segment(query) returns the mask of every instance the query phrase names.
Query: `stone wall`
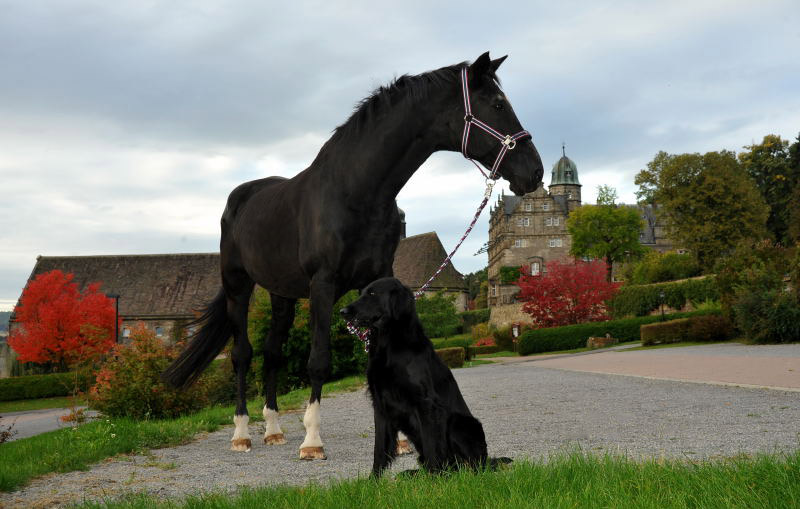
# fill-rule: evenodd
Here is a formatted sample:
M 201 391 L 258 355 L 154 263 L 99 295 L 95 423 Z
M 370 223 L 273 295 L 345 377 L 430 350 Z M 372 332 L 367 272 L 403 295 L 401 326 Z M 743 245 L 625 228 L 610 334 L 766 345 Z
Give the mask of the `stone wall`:
M 0 378 L 7 378 L 11 376 L 13 362 L 14 360 L 13 353 L 10 348 L 6 341 L 2 341 L 0 344 Z
M 502 327 L 510 325 L 515 322 L 531 322 L 530 316 L 522 311 L 522 303 L 514 303 L 505 305 L 493 306 L 490 310 L 490 316 L 489 325 L 495 327 Z

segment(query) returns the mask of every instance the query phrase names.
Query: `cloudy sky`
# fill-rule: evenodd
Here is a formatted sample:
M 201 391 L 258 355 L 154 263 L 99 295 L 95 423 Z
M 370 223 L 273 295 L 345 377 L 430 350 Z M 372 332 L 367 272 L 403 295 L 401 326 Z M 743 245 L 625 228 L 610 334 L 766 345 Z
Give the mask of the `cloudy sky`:
M 494 57 L 510 54 L 498 73 L 523 125 L 532 132 L 546 168 L 545 183 L 565 141 L 568 155 L 577 163 L 585 202 L 593 202 L 599 183 L 616 187 L 623 201 L 634 202 L 633 176 L 660 150 L 677 153 L 741 148 L 771 132 L 793 140 L 800 130 L 800 4 L 796 1 L 543 2 L 365 2 L 163 1 L 0 1 L 0 310 L 11 309 L 39 255 L 206 252 L 218 250 L 218 220 L 228 193 L 241 182 L 269 175 L 292 176 L 307 166 L 331 132 L 372 89 L 403 73 L 415 74 L 475 57 L 489 49 Z M 438 153 L 421 168 L 397 198 L 406 213 L 409 235 L 436 230 L 448 250 L 460 238 L 484 190 L 479 173 L 458 154 Z M 487 212 L 454 261 L 457 269 L 466 273 L 484 267 L 487 255 L 472 256 L 488 238 Z

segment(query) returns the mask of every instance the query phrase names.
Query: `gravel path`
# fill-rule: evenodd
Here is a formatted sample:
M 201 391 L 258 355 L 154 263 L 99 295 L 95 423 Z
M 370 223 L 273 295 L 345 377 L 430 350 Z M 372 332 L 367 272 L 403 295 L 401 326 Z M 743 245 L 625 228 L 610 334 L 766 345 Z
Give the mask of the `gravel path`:
M 727 457 L 742 453 L 792 451 L 800 447 L 800 394 L 793 392 L 697 384 L 542 368 L 535 362 L 485 365 L 454 372 L 472 412 L 484 423 L 491 456 L 537 457 L 579 446 L 586 451 L 625 454 L 633 458 L 649 457 L 700 458 Z M 126 456 L 103 462 L 84 472 L 52 475 L 36 480 L 20 491 L 0 495 L 0 507 L 48 507 L 71 501 L 108 498 L 128 492 L 144 491 L 167 497 L 275 483 L 302 484 L 367 474 L 370 468 L 373 435 L 372 414 L 364 390 L 324 398 L 322 434 L 329 460 L 305 463 L 295 458 L 304 434 L 299 412 L 285 414 L 281 419 L 289 444 L 268 447 L 255 441 L 263 433 L 260 422 L 251 426 L 255 446 L 249 454 L 228 451 L 231 428 L 212 433 L 184 446 L 153 450 L 149 456 Z M 394 471 L 416 467 L 414 456 L 406 456 L 395 462 Z

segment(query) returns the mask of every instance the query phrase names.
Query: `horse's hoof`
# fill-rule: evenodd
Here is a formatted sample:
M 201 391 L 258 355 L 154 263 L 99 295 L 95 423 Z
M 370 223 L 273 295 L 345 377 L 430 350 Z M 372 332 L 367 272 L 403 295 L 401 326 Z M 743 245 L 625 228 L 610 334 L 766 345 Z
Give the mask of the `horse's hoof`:
M 306 447 L 300 449 L 300 460 L 326 460 L 327 456 L 325 455 L 323 447 Z
M 264 443 L 268 445 L 280 445 L 287 444 L 283 433 L 274 433 L 276 434 L 265 435 L 264 439 Z
M 251 448 L 251 439 L 238 438 L 231 440 L 232 444 L 231 449 L 232 451 L 243 452 L 250 452 Z
M 412 450 L 411 446 L 408 440 L 398 440 L 396 447 L 396 453 L 398 456 L 402 455 L 411 454 Z

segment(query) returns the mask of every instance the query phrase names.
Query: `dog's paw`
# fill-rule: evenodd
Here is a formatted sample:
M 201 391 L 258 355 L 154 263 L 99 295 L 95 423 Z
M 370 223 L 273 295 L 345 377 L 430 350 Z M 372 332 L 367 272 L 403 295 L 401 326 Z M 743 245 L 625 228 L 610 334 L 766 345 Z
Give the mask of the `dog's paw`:
M 396 446 L 396 455 L 399 456 L 413 453 L 409 440 L 398 440 Z

